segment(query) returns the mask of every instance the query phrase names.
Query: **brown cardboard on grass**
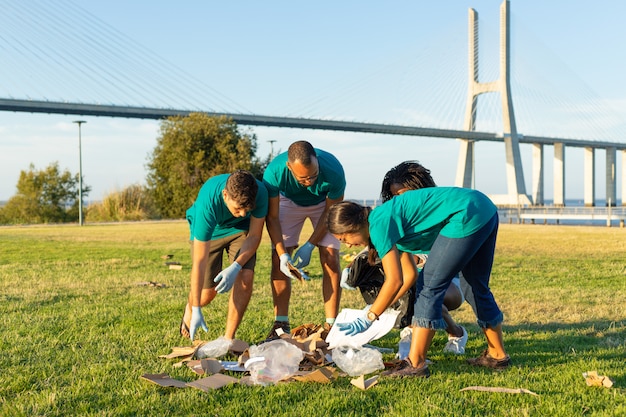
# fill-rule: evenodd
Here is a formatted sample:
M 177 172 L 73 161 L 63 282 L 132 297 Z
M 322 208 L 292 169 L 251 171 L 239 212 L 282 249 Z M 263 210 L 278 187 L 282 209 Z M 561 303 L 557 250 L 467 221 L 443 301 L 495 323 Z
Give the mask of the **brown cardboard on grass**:
M 365 379 L 364 375 L 362 375 L 358 377 L 351 380 L 351 384 L 362 390 L 366 390 L 372 387 L 377 384 L 378 380 L 378 375 L 372 377 L 366 380 Z
M 194 372 L 199 375 L 210 375 L 222 372 L 224 369 L 223 365 L 216 359 L 202 359 L 200 360 L 192 360 L 187 362 L 186 365 Z
M 460 389 L 461 393 L 463 391 L 475 390 L 473 391 L 494 392 L 504 393 L 521 394 L 530 394 L 535 396 L 539 395 L 527 389 L 521 388 L 511 388 L 497 387 L 475 386 L 471 386 Z
M 338 375 L 338 372 L 336 368 L 331 367 L 327 367 L 319 368 L 313 371 L 300 373 L 292 377 L 294 380 L 302 382 L 308 382 L 329 383 L 333 380 L 337 379 Z
M 160 355 L 159 358 L 171 359 L 176 358 L 183 358 L 173 366 L 178 367 L 194 358 L 199 348 L 207 342 L 199 340 L 195 340 L 192 346 L 177 347 L 173 347 L 171 353 L 166 355 Z M 242 354 L 249 346 L 247 342 L 238 339 L 234 339 L 229 351 L 232 354 L 236 356 Z
M 170 377 L 168 374 L 163 373 L 161 374 L 145 374 L 141 375 L 141 378 L 156 384 L 165 387 L 169 387 L 184 388 L 188 385 L 183 381 L 177 380 Z
M 613 382 L 608 376 L 604 376 L 598 375 L 597 371 L 590 371 L 583 373 L 583 378 L 584 376 L 587 386 L 599 386 L 609 388 L 613 386 Z
M 304 281 L 301 272 L 295 267 L 290 263 L 287 264 L 290 272 L 302 283 L 304 283 Z
M 197 388 L 206 392 L 210 390 L 218 389 L 226 385 L 239 383 L 238 379 L 230 376 L 218 373 L 205 378 L 199 379 L 190 383 L 185 384 L 191 387 Z

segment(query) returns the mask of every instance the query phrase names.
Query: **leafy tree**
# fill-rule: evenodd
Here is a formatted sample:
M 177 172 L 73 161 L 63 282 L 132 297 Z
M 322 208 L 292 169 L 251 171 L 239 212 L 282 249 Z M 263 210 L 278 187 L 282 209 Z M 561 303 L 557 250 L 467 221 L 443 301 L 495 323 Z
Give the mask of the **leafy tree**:
M 28 171 L 21 171 L 17 186 L 17 194 L 9 199 L 7 203 L 1 210 L 0 219 L 5 223 L 51 223 L 77 221 L 79 207 L 78 194 L 79 174 L 73 175 L 67 170 L 61 172 L 57 161 L 42 170 L 35 170 L 34 164 L 30 164 Z M 92 188 L 83 184 L 83 197 L 87 196 Z
M 232 119 L 225 117 L 214 117 L 201 113 L 193 113 L 186 117 L 179 116 L 166 119 L 161 123 L 157 145 L 148 159 L 147 168 L 147 186 L 162 217 L 169 218 L 183 218 L 187 208 L 191 206 L 201 187 L 208 178 L 218 174 L 231 172 L 237 169 L 247 169 L 260 178 L 267 161 L 260 162 L 255 156 L 257 136 L 250 132 L 242 133 Z

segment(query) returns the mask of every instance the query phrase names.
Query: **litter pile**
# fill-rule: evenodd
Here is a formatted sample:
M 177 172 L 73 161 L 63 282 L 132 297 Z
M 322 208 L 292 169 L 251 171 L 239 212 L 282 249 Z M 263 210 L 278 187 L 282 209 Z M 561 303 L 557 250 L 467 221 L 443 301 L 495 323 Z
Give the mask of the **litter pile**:
M 186 366 L 202 378 L 190 383 L 172 378 L 167 374 L 143 374 L 142 378 L 161 386 L 182 388 L 193 387 L 207 391 L 231 384 L 258 385 L 270 385 L 278 383 L 301 382 L 329 383 L 341 376 L 357 376 L 351 383 L 362 389 L 368 389 L 376 384 L 377 376 L 365 380 L 365 375 L 383 369 L 385 365 L 382 360 L 382 354 L 376 348 L 363 346 L 359 348 L 347 346 L 338 347 L 331 350 L 325 340 L 330 330 L 330 325 L 305 324 L 293 329 L 289 334 L 282 334 L 279 339 L 252 346 L 241 340 L 230 341 L 222 337 L 209 342 L 195 341 L 191 347 L 174 347 L 170 354 L 158 356 L 165 359 L 179 359 L 174 367 Z M 238 361 L 223 361 L 216 359 L 226 355 L 236 356 Z M 226 375 L 225 372 L 243 374 L 240 378 Z

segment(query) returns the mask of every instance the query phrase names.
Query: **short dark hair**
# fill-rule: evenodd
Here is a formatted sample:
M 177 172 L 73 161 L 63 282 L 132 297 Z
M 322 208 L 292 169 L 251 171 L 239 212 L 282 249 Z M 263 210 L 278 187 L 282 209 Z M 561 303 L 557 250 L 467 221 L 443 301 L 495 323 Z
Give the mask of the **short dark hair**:
M 310 166 L 312 162 L 312 158 L 317 157 L 314 147 L 310 143 L 306 141 L 296 141 L 289 146 L 288 151 L 288 162 L 294 162 L 299 161 L 305 166 Z
M 256 199 L 258 191 L 258 184 L 254 176 L 249 171 L 243 170 L 236 170 L 228 177 L 225 188 L 230 198 L 234 201 L 242 208 L 248 211 L 254 209 L 256 205 Z
M 385 202 L 389 200 L 393 197 L 391 190 L 391 185 L 395 184 L 399 184 L 406 188 L 413 190 L 431 187 L 437 187 L 431 175 L 429 170 L 416 161 L 405 161 L 390 169 L 385 175 L 382 184 L 381 195 L 381 199 Z

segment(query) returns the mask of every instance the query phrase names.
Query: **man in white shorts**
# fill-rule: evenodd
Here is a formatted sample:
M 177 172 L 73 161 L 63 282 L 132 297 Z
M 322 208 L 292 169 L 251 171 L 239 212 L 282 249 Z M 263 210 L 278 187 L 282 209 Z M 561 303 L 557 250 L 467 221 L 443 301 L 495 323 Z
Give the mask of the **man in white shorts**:
M 341 294 L 340 279 L 339 241 L 327 232 L 326 219 L 328 208 L 335 203 L 343 200 L 346 183 L 343 167 L 333 155 L 327 152 L 313 147 L 309 142 L 300 141 L 292 143 L 287 151 L 278 155 L 273 159 L 264 172 L 263 181 L 268 191 L 269 203 L 266 226 L 273 245 L 271 279 L 275 319 L 266 341 L 279 337 L 278 329 L 286 333 L 290 333 L 289 314 L 289 305 L 291 294 L 291 279 L 296 279 L 289 267 L 290 263 L 297 268 L 305 267 L 309 264 L 313 248 L 318 247 L 323 274 L 323 295 L 326 323 L 332 325 L 338 313 Z M 314 226 L 314 231 L 305 243 L 295 252 L 292 263 L 291 253 L 299 244 L 299 238 L 304 222 L 308 218 Z

